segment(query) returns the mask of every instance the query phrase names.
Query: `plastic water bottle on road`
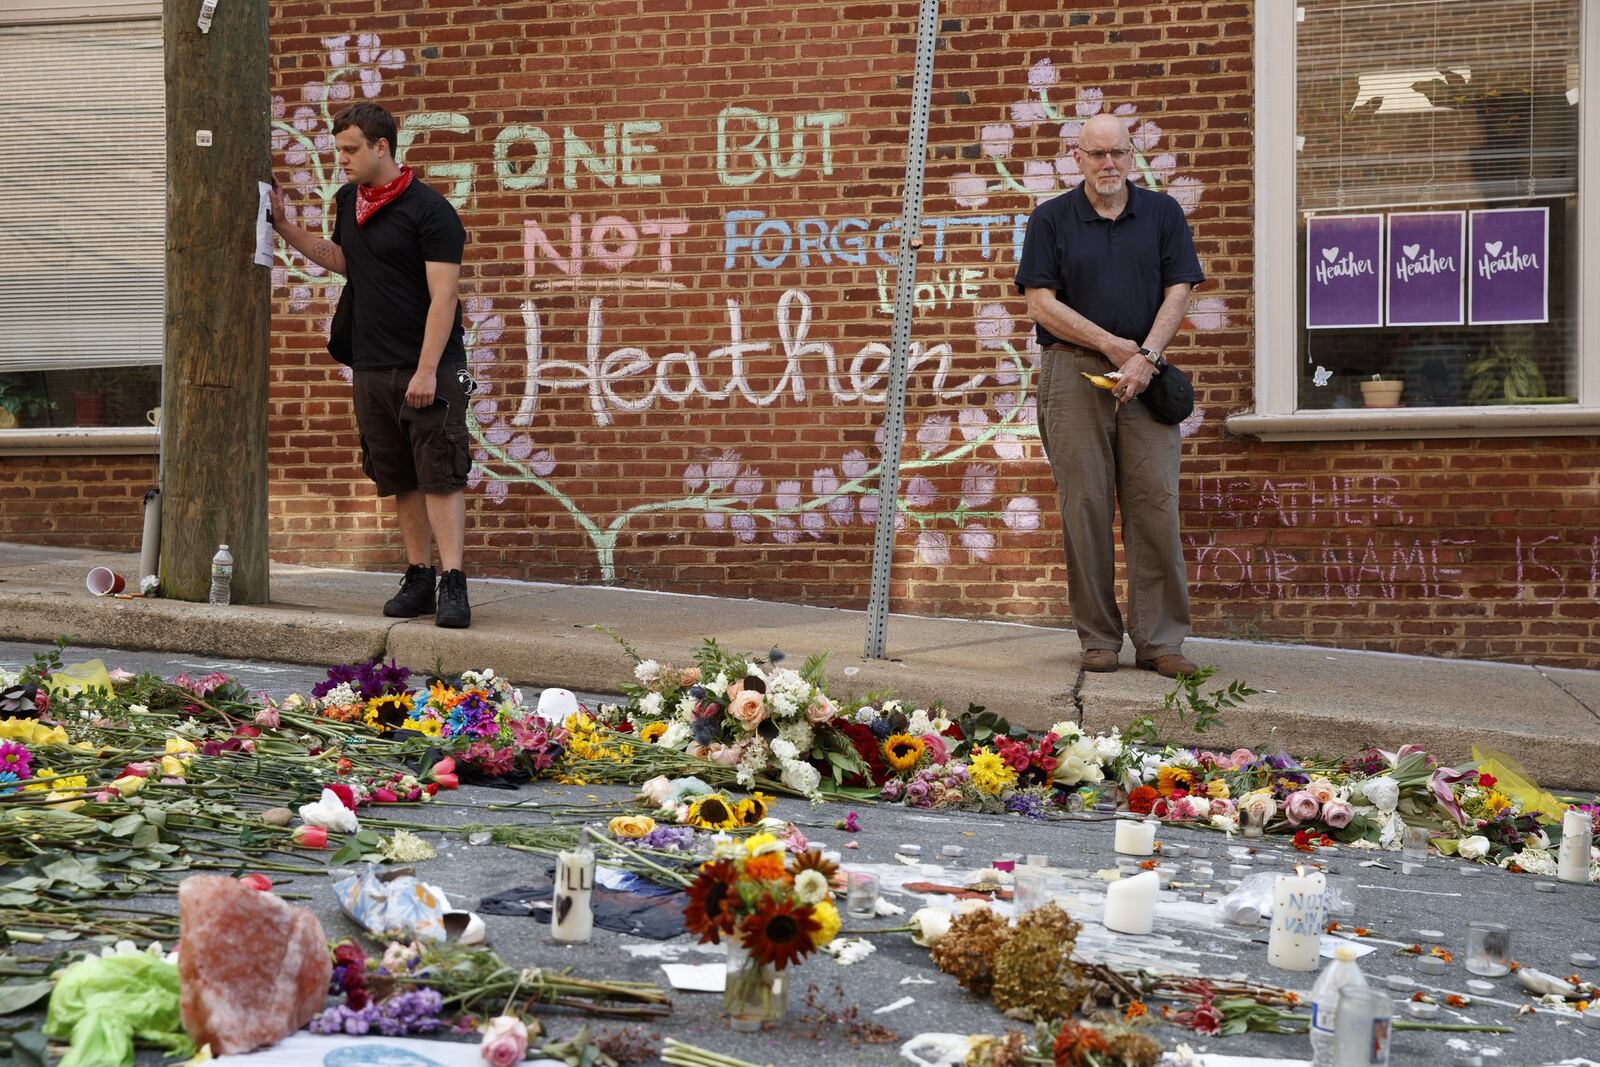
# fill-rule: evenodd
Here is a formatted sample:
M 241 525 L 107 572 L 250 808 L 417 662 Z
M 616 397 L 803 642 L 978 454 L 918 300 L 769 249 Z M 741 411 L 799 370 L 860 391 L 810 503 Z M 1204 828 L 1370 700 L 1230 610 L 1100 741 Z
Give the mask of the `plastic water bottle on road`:
M 1335 950 L 1335 959 L 1325 966 L 1311 990 L 1311 1012 L 1310 1037 L 1313 1067 L 1330 1067 L 1334 1064 L 1336 1016 L 1340 991 L 1348 984 L 1365 987 L 1367 982 L 1357 962 L 1357 954 L 1353 946 L 1341 945 Z
M 231 588 L 231 579 L 234 565 L 234 561 L 227 544 L 222 544 L 212 559 L 209 603 L 213 605 L 226 605 L 230 604 Z

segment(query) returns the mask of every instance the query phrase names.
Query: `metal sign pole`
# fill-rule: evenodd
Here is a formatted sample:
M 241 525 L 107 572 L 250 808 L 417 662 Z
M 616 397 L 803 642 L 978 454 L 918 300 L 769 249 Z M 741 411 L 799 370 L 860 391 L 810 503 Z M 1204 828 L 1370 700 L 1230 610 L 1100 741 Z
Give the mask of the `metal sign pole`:
M 920 3 L 912 105 L 903 192 L 892 333 L 890 378 L 885 399 L 883 455 L 879 480 L 865 654 L 866 658 L 885 659 L 889 594 L 900 479 L 900 462 L 905 426 L 905 399 L 911 324 L 913 316 L 917 250 L 921 247 L 922 199 L 938 10 L 937 0 L 924 0 Z

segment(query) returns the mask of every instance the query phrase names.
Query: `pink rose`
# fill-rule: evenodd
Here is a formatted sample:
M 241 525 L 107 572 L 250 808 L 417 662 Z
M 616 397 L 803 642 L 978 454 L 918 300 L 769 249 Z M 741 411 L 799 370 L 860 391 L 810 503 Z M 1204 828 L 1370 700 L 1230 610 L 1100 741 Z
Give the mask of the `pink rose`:
M 665 806 L 673 790 L 671 781 L 666 775 L 659 775 L 642 784 L 640 794 L 647 799 L 658 808 Z
M 949 761 L 949 752 L 944 740 L 940 735 L 933 733 L 927 733 L 920 736 L 924 743 L 932 765 L 942 766 Z
M 486 1028 L 480 1050 L 481 1057 L 494 1067 L 511 1067 L 525 1059 L 529 1034 L 527 1028 L 520 1019 L 508 1016 L 500 1016 L 491 1020 Z
M 1349 825 L 1354 816 L 1354 808 L 1349 802 L 1335 798 L 1327 802 L 1322 808 L 1322 819 L 1330 828 L 1341 829 Z
M 273 707 L 266 707 L 256 713 L 254 719 L 256 725 L 269 730 L 275 730 L 280 728 L 281 722 L 279 711 Z
M 1254 762 L 1256 758 L 1254 753 L 1247 748 L 1240 747 L 1233 751 L 1230 758 L 1233 764 L 1233 769 L 1239 769 Z
M 1311 780 L 1305 787 L 1305 791 L 1315 798 L 1320 805 L 1325 805 L 1337 796 L 1337 789 L 1330 781 L 1324 778 L 1318 777 Z
M 1319 802 L 1309 791 L 1302 789 L 1291 793 L 1284 802 L 1284 813 L 1291 824 L 1297 826 L 1317 818 L 1320 808 Z
M 743 680 L 741 679 L 728 685 L 725 692 L 725 699 L 730 702 L 743 692 L 744 688 Z
M 747 731 L 754 732 L 766 716 L 765 699 L 763 694 L 747 690 L 741 692 L 732 699 L 728 709 L 729 715 L 739 722 Z
M 1213 817 L 1221 815 L 1233 818 L 1237 818 L 1237 811 L 1234 801 L 1227 799 L 1212 799 L 1210 803 L 1210 813 Z
M 813 724 L 824 724 L 831 721 L 837 714 L 837 708 L 826 695 L 818 693 L 806 711 L 807 717 Z
M 707 757 L 713 762 L 729 767 L 736 766 L 743 757 L 743 749 L 738 745 L 725 746 L 718 743 L 712 743 Z

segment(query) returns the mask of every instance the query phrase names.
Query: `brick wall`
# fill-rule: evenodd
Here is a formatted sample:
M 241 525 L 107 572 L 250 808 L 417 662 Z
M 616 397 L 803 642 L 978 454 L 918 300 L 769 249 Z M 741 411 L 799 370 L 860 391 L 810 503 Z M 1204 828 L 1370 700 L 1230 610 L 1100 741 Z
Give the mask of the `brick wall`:
M 471 572 L 860 606 L 868 584 L 875 476 L 917 4 L 666 0 L 486 5 L 435 0 L 282 0 L 272 6 L 278 161 L 312 223 L 338 183 L 324 120 L 347 100 L 372 95 L 402 116 L 404 158 L 460 205 L 470 238 L 464 275 L 472 369 L 486 387 L 473 411 L 478 463 L 469 500 Z M 899 611 L 1065 623 L 1064 574 L 1052 483 L 1037 440 L 1030 389 L 1038 361 L 1010 275 L 1027 212 L 1072 180 L 1061 127 L 1103 109 L 1129 117 L 1148 177 L 1185 204 L 1209 278 L 1172 354 L 1194 372 L 1198 415 L 1186 428 L 1183 500 L 1197 634 L 1599 666 L 1596 465 L 1590 439 L 1265 444 L 1226 435 L 1222 419 L 1252 405 L 1252 3 L 956 1 L 942 5 L 914 344 L 894 606 Z M 336 286 L 288 260 L 279 267 L 273 379 L 272 521 L 274 558 L 394 570 L 402 552 L 359 473 L 347 388 L 321 346 Z M 0 460 L 0 485 L 29 479 L 40 466 Z M 7 514 L 4 535 L 28 540 Z

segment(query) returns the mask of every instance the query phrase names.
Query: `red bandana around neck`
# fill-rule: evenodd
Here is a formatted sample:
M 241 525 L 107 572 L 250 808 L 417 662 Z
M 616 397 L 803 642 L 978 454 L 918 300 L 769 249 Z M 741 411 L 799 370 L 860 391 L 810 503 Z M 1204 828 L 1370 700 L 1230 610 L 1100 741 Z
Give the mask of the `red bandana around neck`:
M 375 187 L 358 184 L 357 193 L 356 214 L 358 225 L 363 224 L 382 207 L 400 196 L 412 181 L 414 174 L 409 166 L 403 166 L 398 176 L 384 185 Z

